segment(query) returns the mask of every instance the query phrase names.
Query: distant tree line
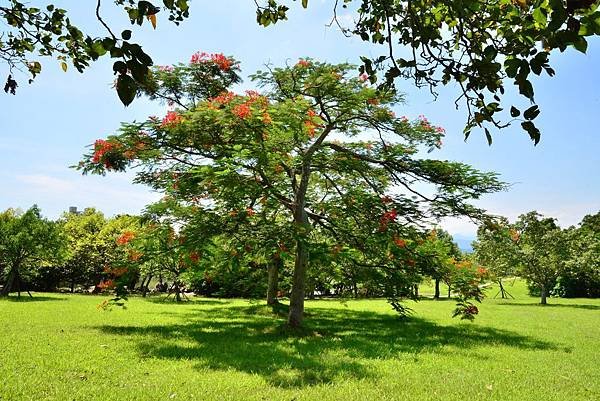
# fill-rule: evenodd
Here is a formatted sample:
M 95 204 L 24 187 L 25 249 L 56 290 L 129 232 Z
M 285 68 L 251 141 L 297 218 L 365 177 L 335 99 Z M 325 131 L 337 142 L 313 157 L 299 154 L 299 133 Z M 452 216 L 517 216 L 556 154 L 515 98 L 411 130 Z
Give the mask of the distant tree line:
M 500 286 L 502 297 L 508 296 L 502 283 L 503 279 L 513 276 L 522 276 L 527 280 L 530 293 L 540 297 L 541 303 L 545 305 L 548 296 L 571 297 L 600 297 L 600 213 L 585 216 L 578 225 L 564 229 L 559 227 L 554 218 L 541 216 L 536 210 L 520 216 L 515 223 L 511 223 L 506 219 L 502 219 L 493 224 L 483 225 L 479 228 L 477 239 L 474 243 L 474 255 L 477 262 L 487 267 L 493 278 Z

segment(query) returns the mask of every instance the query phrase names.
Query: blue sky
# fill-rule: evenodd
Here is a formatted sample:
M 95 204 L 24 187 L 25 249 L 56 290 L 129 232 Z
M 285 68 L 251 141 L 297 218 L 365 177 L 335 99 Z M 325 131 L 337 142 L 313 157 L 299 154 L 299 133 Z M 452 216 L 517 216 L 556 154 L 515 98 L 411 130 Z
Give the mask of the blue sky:
M 598 71 L 600 67 L 600 40 L 590 42 L 587 56 L 571 50 L 552 56 L 551 61 L 557 74 L 554 78 L 543 77 L 535 80 L 536 98 L 542 110 L 537 122 L 542 132 L 542 141 L 536 148 L 518 126 L 494 133 L 494 143 L 490 148 L 481 134 L 474 133 L 465 144 L 462 133 L 467 111 L 453 107 L 458 92 L 455 87 L 443 88 L 436 102 L 426 90 L 417 90 L 408 82 L 397 82 L 406 95 L 407 104 L 396 107 L 396 114 L 414 117 L 423 113 L 434 123 L 445 127 L 448 133 L 442 150 L 432 153 L 432 157 L 466 162 L 481 170 L 499 172 L 503 180 L 514 184 L 508 192 L 486 196 L 476 203 L 492 212 L 514 219 L 520 214 L 534 209 L 557 218 L 562 226 L 576 224 L 584 215 L 600 211 L 600 137 L 597 129 L 600 100 Z M 90 143 L 115 131 L 121 121 L 140 120 L 149 115 L 164 113 L 165 107 L 137 99 L 128 109 L 122 106 L 112 88 L 111 60 L 104 60 L 95 64 L 82 75 L 71 69 L 64 74 L 55 60 L 42 60 L 44 71 L 32 85 L 21 84 L 16 97 L 0 93 L 1 120 L 0 126 L 0 210 L 10 207 L 27 208 L 36 202 L 47 216 L 56 218 L 71 205 L 81 208 L 95 206 L 109 215 L 120 213 L 138 213 L 148 203 L 160 197 L 141 186 L 133 186 L 130 174 L 110 174 L 105 177 L 83 176 L 68 167 L 78 161 Z M 191 19 L 177 27 L 159 18 L 157 31 L 153 31 L 149 25 L 134 29 L 133 40 L 139 40 L 158 65 L 187 61 L 195 51 L 222 52 L 241 60 L 243 76 L 248 76 L 268 62 L 278 66 L 305 56 L 331 62 L 358 62 L 359 55 L 378 55 L 381 50 L 353 38 L 344 38 L 337 29 L 325 27 L 331 15 L 330 2 L 312 0 L 307 11 L 294 6 L 289 20 L 267 28 L 256 26 L 253 1 L 226 0 L 219 2 L 192 2 Z M 72 20 L 89 31 L 103 34 L 88 2 L 58 1 L 72 11 Z M 112 6 L 112 2 L 105 2 L 105 14 L 117 33 L 130 26 L 128 20 Z M 472 236 L 476 227 L 463 220 L 444 221 L 443 226 L 455 235 Z M 523 101 L 510 93 L 506 99 L 523 105 Z M 6 75 L 6 66 L 0 65 L 2 76 Z M 248 79 L 241 86 L 252 87 Z

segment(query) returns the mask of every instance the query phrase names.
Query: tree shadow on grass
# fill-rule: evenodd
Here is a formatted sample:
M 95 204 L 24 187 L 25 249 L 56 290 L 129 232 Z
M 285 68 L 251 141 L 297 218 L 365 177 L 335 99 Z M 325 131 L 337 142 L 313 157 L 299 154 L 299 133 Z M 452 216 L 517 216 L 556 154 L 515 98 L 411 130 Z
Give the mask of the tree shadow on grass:
M 176 302 L 172 294 L 168 299 L 166 294 L 155 294 L 145 297 L 140 297 L 140 299 L 143 299 L 148 302 L 160 304 L 175 305 L 187 305 L 191 304 L 206 305 L 223 305 L 230 304 L 234 301 L 222 299 L 214 299 L 192 296 L 190 296 L 186 299 L 184 299 L 180 302 Z
M 64 301 L 68 298 L 60 297 L 54 297 L 38 296 L 34 294 L 32 298 L 27 295 L 23 295 L 19 297 L 15 295 L 14 296 L 0 297 L 0 301 L 17 302 L 35 302 L 58 301 Z
M 543 308 L 566 308 L 581 309 L 596 310 L 600 310 L 600 305 L 582 304 L 556 304 L 550 303 L 543 305 L 539 303 L 517 303 L 503 302 L 496 305 L 509 306 L 529 306 Z
M 456 354 L 478 346 L 506 346 L 518 349 L 558 349 L 554 344 L 508 331 L 468 324 L 438 325 L 425 319 L 413 317 L 402 321 L 396 316 L 371 312 L 310 308 L 311 316 L 306 322 L 306 328 L 300 331 L 292 331 L 282 324 L 285 320 L 276 317 L 264 306 L 239 306 L 200 310 L 180 324 L 140 326 L 125 326 L 105 325 L 97 327 L 103 334 L 127 336 L 136 346 L 142 358 L 161 358 L 173 360 L 190 360 L 196 362 L 199 369 L 233 369 L 262 376 L 271 385 L 285 387 L 297 387 L 341 381 L 347 378 L 368 378 L 377 376 L 372 361 L 408 358 L 417 363 L 421 353 L 441 353 Z

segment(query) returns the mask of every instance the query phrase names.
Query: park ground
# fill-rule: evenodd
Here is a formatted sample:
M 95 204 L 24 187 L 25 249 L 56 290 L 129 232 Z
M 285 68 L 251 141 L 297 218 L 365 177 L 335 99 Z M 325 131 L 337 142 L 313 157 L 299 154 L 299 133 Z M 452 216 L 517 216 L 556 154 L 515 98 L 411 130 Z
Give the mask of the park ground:
M 101 310 L 96 307 L 105 298 L 97 296 L 54 294 L 34 294 L 34 298 L 0 300 L 0 400 L 296 400 L 437 400 L 600 401 L 600 300 L 551 298 L 547 306 L 537 305 L 538 299 L 527 296 L 524 284 L 517 281 L 515 285 L 507 287 L 516 298 L 508 300 L 494 299 L 495 290 L 491 288 L 474 323 L 450 318 L 455 303 L 447 300 L 425 300 L 408 304 L 415 310 L 411 319 L 399 320 L 385 300 L 323 300 L 307 301 L 306 329 L 298 334 L 283 329 L 284 318 L 272 315 L 263 302 L 254 301 L 198 298 L 180 305 L 158 299 L 130 298 L 125 309 Z

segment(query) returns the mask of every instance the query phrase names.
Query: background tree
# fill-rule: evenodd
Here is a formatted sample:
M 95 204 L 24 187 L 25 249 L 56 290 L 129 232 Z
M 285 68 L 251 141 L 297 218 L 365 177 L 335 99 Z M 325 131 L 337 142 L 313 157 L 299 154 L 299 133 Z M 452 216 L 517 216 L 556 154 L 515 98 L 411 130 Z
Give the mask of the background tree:
M 588 45 L 586 37 L 600 35 L 600 13 L 596 0 L 501 0 L 484 2 L 476 0 L 410 0 L 405 2 L 384 0 L 345 0 L 334 2 L 332 24 L 336 23 L 347 36 L 358 36 L 364 41 L 380 45 L 382 56 L 362 57 L 361 71 L 366 72 L 373 83 L 377 81 L 377 72 L 383 69 L 384 85 L 391 86 L 397 78 L 411 79 L 417 87 L 428 87 L 434 95 L 437 87 L 451 83 L 457 84 L 461 92 L 455 103 L 464 102 L 469 114 L 465 129 L 466 138 L 476 126 L 482 128 L 490 145 L 493 139 L 488 127 L 504 128 L 517 119 L 536 145 L 540 139 L 540 133 L 533 121 L 541 112 L 535 102 L 532 76 L 544 73 L 551 77 L 556 73 L 550 65 L 550 55 L 554 50 L 565 51 L 569 46 L 585 53 Z M 287 18 L 288 8 L 278 0 L 258 2 L 257 21 L 265 26 Z M 506 80 L 511 80 L 529 105 L 524 109 L 511 104 L 509 117 L 501 112 L 509 106 L 502 103 Z M 355 16 L 354 23 L 348 27 L 338 20 L 339 6 Z M 308 0 L 302 0 L 302 7 L 308 7 Z
M 555 287 L 555 293 L 560 296 L 567 297 L 600 297 L 600 213 L 596 213 L 598 214 L 585 216 L 578 227 L 571 227 L 566 233 L 569 245 L 569 257 Z
M 473 243 L 474 255 L 477 262 L 487 268 L 491 277 L 498 283 L 500 296 L 504 299 L 511 296 L 504 287 L 502 280 L 508 277 L 514 276 L 519 271 L 519 267 L 522 262 L 518 244 L 520 236 L 518 231 L 509 222 L 506 218 L 499 218 L 492 224 L 483 224 L 478 227 L 477 236 L 477 240 Z
M 80 284 L 87 287 L 98 284 L 101 280 L 103 270 L 106 264 L 106 255 L 109 248 L 114 246 L 114 239 L 107 241 L 106 236 L 101 235 L 107 221 L 102 213 L 92 208 L 86 208 L 81 214 L 73 213 L 65 213 L 59 221 L 60 228 L 67 240 L 68 256 L 63 264 L 62 277 L 69 285 L 71 292 L 74 292 L 76 285 Z
M 462 253 L 456 243 L 455 243 L 451 234 L 444 230 L 437 228 L 429 233 L 426 238 L 419 247 L 420 252 L 426 260 L 426 267 L 428 274 L 434 281 L 434 299 L 440 299 L 440 283 L 445 281 L 448 285 L 448 297 L 450 297 L 450 289 L 453 278 L 451 272 L 454 266 L 454 262 L 462 260 Z
M 44 267 L 58 264 L 65 251 L 65 242 L 57 225 L 53 222 L 42 217 L 39 208 L 35 205 L 23 213 L 14 209 L 9 209 L 0 214 L 0 264 L 3 268 L 5 278 L 3 287 L 0 296 L 8 296 L 10 292 L 18 291 L 18 296 L 23 289 L 24 281 L 31 269 Z
M 195 63 L 195 76 L 188 77 L 209 97 L 195 102 L 196 108 L 171 110 L 163 120 L 151 118 L 147 122 L 124 124 L 119 134 L 96 142 L 93 150 L 78 166 L 85 172 L 103 173 L 108 170 L 123 170 L 134 164 L 140 167 L 136 180 L 178 197 L 179 190 L 187 201 L 209 209 L 223 199 L 244 199 L 246 207 L 235 212 L 253 218 L 263 207 L 263 202 L 272 202 L 285 210 L 294 240 L 294 263 L 288 322 L 293 327 L 302 323 L 307 274 L 312 251 L 323 247 L 330 238 L 352 248 L 354 263 L 385 271 L 386 295 L 393 299 L 404 296 L 416 269 L 410 257 L 410 250 L 398 244 L 402 238 L 414 235 L 419 229 L 445 216 L 467 215 L 473 218 L 483 218 L 483 211 L 470 205 L 468 200 L 505 188 L 494 174 L 481 172 L 460 163 L 417 158 L 416 154 L 420 146 L 432 150 L 441 145 L 443 129 L 433 126 L 423 116 L 415 121 L 396 117 L 389 107 L 403 100 L 396 93 L 379 91 L 368 84 L 364 76 L 356 77 L 352 65 L 330 65 L 302 59 L 294 66 L 259 72 L 252 78 L 266 91 L 264 95 L 251 91 L 243 95 L 216 91 L 231 82 L 226 75 L 213 72 L 236 65 L 233 60 L 201 54 Z M 188 70 L 162 69 L 163 74 L 156 73 L 156 86 L 160 88 L 170 79 L 170 74 L 188 74 Z M 179 99 L 188 99 L 187 93 L 180 92 Z
M 558 277 L 564 269 L 565 263 L 568 258 L 568 240 L 565 234 L 557 225 L 554 219 L 545 217 L 533 211 L 519 217 L 515 225 L 519 235 L 518 243 L 522 262 L 521 274 L 527 279 L 529 283 L 540 291 L 540 303 L 544 305 L 547 303 L 547 297 L 554 286 Z

